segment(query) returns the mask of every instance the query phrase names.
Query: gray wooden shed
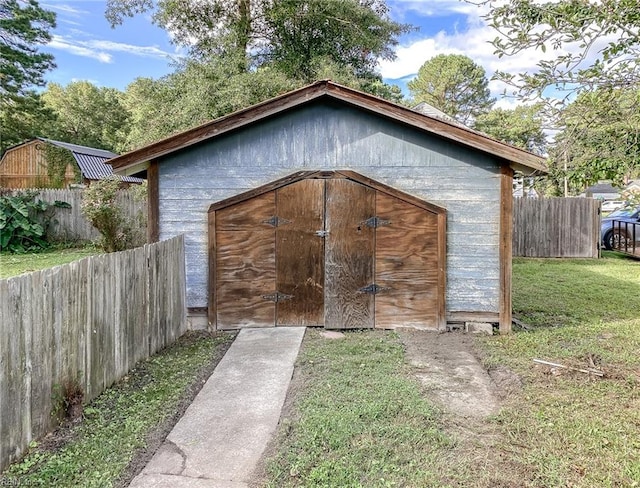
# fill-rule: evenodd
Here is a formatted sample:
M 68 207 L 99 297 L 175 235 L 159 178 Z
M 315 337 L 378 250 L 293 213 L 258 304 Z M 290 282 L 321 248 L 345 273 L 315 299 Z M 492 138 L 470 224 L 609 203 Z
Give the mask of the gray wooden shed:
M 321 81 L 160 141 L 109 161 L 120 174 L 132 175 L 146 171 L 149 187 L 149 235 L 151 242 L 184 233 L 186 244 L 187 300 L 191 313 L 206 311 L 210 326 L 223 329 L 247 326 L 301 325 L 347 328 L 410 326 L 443 329 L 447 322 L 486 321 L 500 324 L 501 331 L 511 330 L 512 179 L 514 170 L 528 174 L 545 171 L 544 159 L 447 120 L 433 117 L 328 81 Z

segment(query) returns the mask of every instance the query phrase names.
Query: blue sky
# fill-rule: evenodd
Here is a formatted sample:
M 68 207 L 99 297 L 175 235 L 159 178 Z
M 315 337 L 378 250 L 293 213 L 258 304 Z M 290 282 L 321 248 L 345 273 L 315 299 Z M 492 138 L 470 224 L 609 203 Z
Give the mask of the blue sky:
M 97 85 L 123 89 L 137 77 L 157 78 L 172 71 L 172 63 L 179 58 L 181 51 L 171 43 L 168 34 L 151 23 L 149 14 L 143 14 L 124 21 L 123 25 L 111 28 L 104 15 L 107 0 L 41 0 L 41 5 L 57 14 L 57 27 L 53 32 L 53 41 L 43 49 L 55 55 L 57 68 L 47 74 L 47 80 L 65 85 L 72 81 L 87 80 Z M 385 80 L 404 87 L 426 60 L 438 54 L 458 53 L 467 55 L 483 66 L 490 77 L 497 69 L 515 72 L 533 69 L 539 56 L 538 52 L 521 54 L 516 58 L 498 60 L 488 42 L 496 33 L 485 24 L 481 17 L 484 11 L 477 6 L 458 0 L 387 0 L 394 20 L 413 24 L 420 29 L 401 37 L 396 61 L 380 63 L 380 71 Z M 505 88 L 499 82 L 491 82 L 490 87 L 495 97 Z M 507 100 L 501 105 L 510 105 Z

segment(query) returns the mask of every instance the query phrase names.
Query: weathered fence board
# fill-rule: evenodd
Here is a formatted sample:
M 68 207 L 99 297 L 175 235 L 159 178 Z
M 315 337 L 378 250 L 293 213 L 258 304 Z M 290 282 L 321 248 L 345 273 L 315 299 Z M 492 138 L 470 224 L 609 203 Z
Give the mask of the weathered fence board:
M 61 399 L 59 390 L 66 384 L 77 381 L 85 393 L 85 402 L 94 398 L 133 367 L 136 362 L 151 355 L 177 339 L 186 330 L 184 239 L 180 236 L 170 240 L 127 251 L 90 257 L 69 264 L 0 281 L 0 469 L 20 457 L 31 440 L 43 435 L 54 425 L 53 413 Z
M 516 198 L 514 202 L 513 249 L 513 256 L 536 257 L 578 257 L 595 258 L 599 257 L 600 226 L 600 201 L 587 198 Z
M 81 209 L 83 189 L 40 189 L 37 197 L 46 202 L 52 203 L 57 200 L 70 204 L 72 208 L 50 208 L 52 218 L 47 230 L 47 235 L 51 240 L 69 242 L 89 242 L 97 240 L 100 236 L 98 232 L 83 215 Z M 117 203 L 123 210 L 125 218 L 134 220 L 140 229 L 142 237 L 146 235 L 146 201 L 138 201 L 128 192 L 121 190 L 117 196 Z

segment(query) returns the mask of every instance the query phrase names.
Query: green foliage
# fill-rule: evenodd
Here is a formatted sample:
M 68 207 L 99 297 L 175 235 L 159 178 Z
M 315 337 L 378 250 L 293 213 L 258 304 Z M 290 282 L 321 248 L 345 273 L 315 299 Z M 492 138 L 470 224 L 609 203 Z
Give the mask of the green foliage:
M 4 100 L 8 97 L 16 97 L 24 94 L 24 90 L 34 85 L 39 86 L 44 84 L 43 73 L 55 66 L 52 55 L 39 52 L 36 46 L 45 44 L 51 40 L 50 30 L 55 28 L 55 14 L 41 8 L 36 0 L 3 0 L 0 4 L 0 100 Z
M 546 147 L 546 138 L 542 128 L 542 118 L 539 106 L 521 106 L 511 109 L 496 108 L 486 113 L 479 115 L 474 124 L 474 128 L 502 141 L 538 154 L 544 154 Z
M 554 175 L 561 180 L 568 177 L 571 193 L 578 193 L 599 180 L 608 179 L 620 186 L 628 179 L 634 177 L 640 169 L 640 114 L 638 107 L 640 100 L 640 91 L 635 89 L 617 90 L 600 89 L 592 92 L 584 92 L 561 113 L 560 120 L 563 129 L 556 137 L 555 146 L 550 153 L 550 163 L 554 170 Z M 566 173 L 564 167 L 566 163 L 567 169 Z
M 289 79 L 281 73 L 269 67 L 259 68 L 252 72 L 238 71 L 236 63 L 217 58 L 209 62 L 187 61 L 174 73 L 159 80 L 139 78 L 127 87 L 124 104 L 131 114 L 131 130 L 127 136 L 126 147 L 131 149 L 246 107 L 298 87 L 300 83 Z
M 106 17 L 112 26 L 123 24 L 124 18 L 151 11 L 153 22 L 160 27 L 170 31 L 173 42 L 179 45 L 188 47 L 193 58 L 202 59 L 209 59 L 213 56 L 231 56 L 238 62 L 238 54 L 243 62 L 234 66 L 247 69 L 246 57 L 248 50 L 255 49 L 257 41 L 264 39 L 265 32 L 263 19 L 265 7 L 270 3 L 266 0 L 209 0 L 205 2 L 185 2 L 181 0 L 107 0 Z
M 98 87 L 87 81 L 71 82 L 65 87 L 55 83 L 50 83 L 42 96 L 45 107 L 50 110 L 53 115 L 53 120 L 46 133 L 49 137 L 71 143 L 116 151 L 121 148 L 129 127 L 128 114 L 123 105 L 123 93 L 113 88 Z
M 359 1 L 355 0 L 282 0 L 270 4 L 265 13 L 269 42 L 263 54 L 264 58 L 290 77 L 300 79 L 306 83 L 319 79 L 317 72 L 319 62 L 329 61 L 347 70 L 355 76 L 363 79 L 376 78 L 375 68 L 380 59 L 395 59 L 393 48 L 397 43 L 397 37 L 409 30 L 409 26 L 392 21 L 388 15 L 388 8 L 384 1 L 376 0 Z
M 573 0 L 538 1 L 534 0 L 513 0 L 509 2 L 494 2 L 486 0 L 481 3 L 490 5 L 491 11 L 487 18 L 499 34 L 493 42 L 499 56 L 509 56 L 530 48 L 538 49 L 544 54 L 547 49 L 560 49 L 556 56 L 543 58 L 538 64 L 538 71 L 533 73 L 522 73 L 515 76 L 505 73 L 497 73 L 501 79 L 517 88 L 523 97 L 543 97 L 548 88 L 570 91 L 588 89 L 626 87 L 635 85 L 639 82 L 640 36 L 640 11 L 637 0 L 607 0 L 595 1 Z
M 463 55 L 446 55 L 442 54 L 428 60 L 420 68 L 416 77 L 407 84 L 415 103 L 426 102 L 462 123 L 469 125 L 479 116 L 489 111 L 494 102 L 490 95 L 487 78 L 484 69 L 468 57 Z
M 0 100 L 0 154 L 9 147 L 19 144 L 29 139 L 47 134 L 51 124 L 52 114 L 43 104 L 41 96 L 34 91 L 26 91 L 23 96 L 17 97 L 5 98 L 4 103 Z
M 23 253 L 29 251 L 48 248 L 49 244 L 46 239 L 46 227 L 48 222 L 44 218 L 46 210 L 52 205 L 36 198 L 38 191 L 25 191 L 12 194 L 0 195 L 0 251 L 6 251 L 12 253 Z
M 229 334 L 219 334 L 214 337 L 204 334 L 187 333 L 173 345 L 147 360 L 141 361 L 122 379 L 85 407 L 83 420 L 71 426 L 62 444 L 53 450 L 42 444 L 32 443 L 26 455 L 21 461 L 10 466 L 0 477 L 7 486 L 66 487 L 100 488 L 114 486 L 125 486 L 123 479 L 130 461 L 136 453 L 146 448 L 150 435 L 157 432 L 158 426 L 170 420 L 191 388 L 201 386 L 202 371 L 212 370 L 210 365 L 221 356 L 233 337 Z
M 82 180 L 82 174 L 72 154 L 69 150 L 50 144 L 44 144 L 43 150 L 47 165 L 47 170 L 49 178 L 49 187 L 54 188 L 63 188 L 65 183 L 65 178 L 67 167 L 71 166 L 74 172 L 75 182 L 80 183 Z
M 36 0 L 1 0 L 0 5 L 0 153 L 10 146 L 37 135 L 38 129 L 45 126 L 48 115 L 44 109 L 37 93 L 29 88 L 44 85 L 44 73 L 55 66 L 52 55 L 40 52 L 37 45 L 43 45 L 51 40 L 50 30 L 55 27 L 55 14 L 41 8 Z
M 113 252 L 120 251 L 136 246 L 136 234 L 135 229 L 139 229 L 138 225 L 125 216 L 124 212 L 117 202 L 120 189 L 120 180 L 114 177 L 95 181 L 84 191 L 81 206 L 82 212 L 87 219 L 101 234 L 99 245 L 105 252 Z

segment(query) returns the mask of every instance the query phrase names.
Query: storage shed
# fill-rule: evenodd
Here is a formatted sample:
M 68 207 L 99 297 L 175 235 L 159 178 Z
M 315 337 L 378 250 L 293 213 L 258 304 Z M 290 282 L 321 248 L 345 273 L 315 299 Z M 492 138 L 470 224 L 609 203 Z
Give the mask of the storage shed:
M 113 176 L 113 168 L 106 161 L 118 155 L 109 151 L 38 137 L 7 149 L 0 160 L 0 187 L 16 189 L 25 188 L 67 187 L 72 184 L 90 184 L 90 182 Z M 67 156 L 64 167 L 58 170 L 51 167 L 51 163 L 48 159 L 46 148 L 51 146 L 63 151 Z M 125 185 L 143 183 L 143 179 L 135 177 L 117 175 Z
M 499 323 L 502 332 L 511 328 L 511 273 L 512 183 L 514 170 L 528 174 L 546 171 L 543 158 L 498 141 L 446 119 L 428 115 L 328 81 L 321 81 L 160 141 L 110 160 L 116 172 L 127 175 L 147 173 L 149 188 L 149 236 L 151 241 L 186 234 L 187 300 L 191 315 L 206 311 L 210 326 L 221 329 L 255 326 L 309 325 L 329 328 L 414 327 L 443 330 L 448 322 L 477 321 Z

